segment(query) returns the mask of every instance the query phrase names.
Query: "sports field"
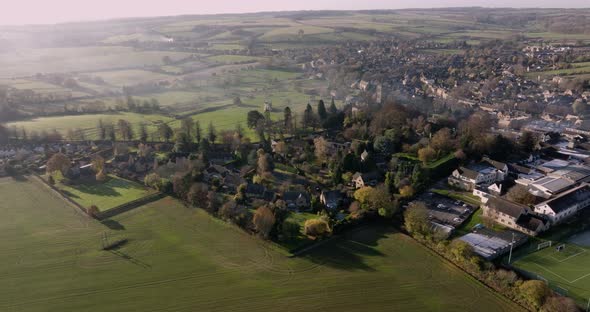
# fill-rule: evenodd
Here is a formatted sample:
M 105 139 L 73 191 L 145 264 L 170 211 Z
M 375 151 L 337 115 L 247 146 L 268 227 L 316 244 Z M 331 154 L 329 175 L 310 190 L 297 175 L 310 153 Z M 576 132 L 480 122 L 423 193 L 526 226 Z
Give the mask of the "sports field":
M 154 192 L 147 189 L 143 186 L 137 183 L 113 176 L 112 175 L 108 181 L 101 183 L 66 185 L 60 183 L 56 185 L 68 196 L 77 203 L 86 208 L 92 205 L 96 205 L 100 211 L 105 211 L 135 200 L 142 198 Z
M 554 242 L 551 246 L 529 254 L 517 260 L 513 265 L 528 272 L 532 273 L 532 277 L 547 280 L 552 288 L 561 293 L 573 297 L 581 303 L 586 303 L 590 295 L 590 262 L 590 250 L 586 247 L 584 247 L 570 243 L 558 243 Z M 557 248 L 558 246 L 564 246 L 558 252 Z
M 201 210 L 187 209 L 174 200 L 166 198 L 117 216 L 102 224 L 83 215 L 34 182 L 0 179 L 0 277 L 0 311 L 298 311 L 515 311 L 517 307 L 483 287 L 427 251 L 408 237 L 383 227 L 365 228 L 330 242 L 303 258 L 288 258 L 268 245 L 227 224 L 212 218 Z M 126 238 L 128 243 L 113 251 L 101 251 L 101 236 L 106 232 L 111 242 Z

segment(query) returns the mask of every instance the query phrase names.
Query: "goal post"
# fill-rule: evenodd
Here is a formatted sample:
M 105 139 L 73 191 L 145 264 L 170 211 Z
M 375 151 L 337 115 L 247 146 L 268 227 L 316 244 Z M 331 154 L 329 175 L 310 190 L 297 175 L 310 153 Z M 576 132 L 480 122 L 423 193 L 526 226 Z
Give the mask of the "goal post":
M 539 243 L 537 247 L 537 250 L 540 250 L 544 248 L 551 247 L 552 245 L 552 241 L 544 241 L 546 242 Z

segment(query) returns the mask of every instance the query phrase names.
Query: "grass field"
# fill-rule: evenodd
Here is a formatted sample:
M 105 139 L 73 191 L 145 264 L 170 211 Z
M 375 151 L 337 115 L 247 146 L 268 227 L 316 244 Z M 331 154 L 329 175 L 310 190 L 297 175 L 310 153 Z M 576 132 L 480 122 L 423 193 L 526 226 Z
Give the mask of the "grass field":
M 51 131 L 54 129 L 65 135 L 68 129 L 82 129 L 87 137 L 87 139 L 97 139 L 97 122 L 101 119 L 105 122 L 110 122 L 116 125 L 118 119 L 124 119 L 136 126 L 141 122 L 146 122 L 148 126 L 148 131 L 152 132 L 156 130 L 154 123 L 160 121 L 167 122 L 173 119 L 162 115 L 147 115 L 132 113 L 115 113 L 111 114 L 96 114 L 69 116 L 35 118 L 31 120 L 8 123 L 7 127 L 25 128 L 29 131 Z
M 565 244 L 554 242 L 552 246 L 540 250 L 523 256 L 513 263 L 514 266 L 529 272 L 534 276 L 539 276 L 543 279 L 548 280 L 550 286 L 557 291 L 574 298 L 580 303 L 586 303 L 590 295 L 590 269 L 588 265 L 590 262 L 590 251 L 588 248 L 569 243 Z M 561 251 L 557 251 L 556 247 L 564 244 L 565 248 Z
M 101 212 L 144 197 L 154 192 L 134 182 L 113 176 L 110 176 L 110 178 L 106 183 L 101 183 L 70 185 L 66 185 L 59 183 L 56 186 L 69 196 L 73 200 L 85 208 L 95 204 Z
M 303 257 L 287 258 L 269 245 L 209 216 L 201 210 L 185 208 L 174 200 L 166 198 L 100 223 L 83 215 L 57 198 L 45 188 L 34 183 L 0 179 L 0 228 L 2 232 L 0 239 L 0 293 L 0 310 L 29 312 L 46 311 L 248 311 L 264 310 L 285 311 L 465 311 L 519 311 L 517 307 L 494 294 L 453 267 L 443 262 L 406 236 L 384 227 L 364 228 L 332 241 Z M 106 231 L 110 241 L 128 239 L 128 243 L 113 251 L 101 251 L 101 237 Z
M 26 49 L 10 53 L 0 53 L 0 78 L 8 78 L 34 75 L 38 73 L 47 73 L 81 71 L 94 71 L 104 69 L 139 67 L 147 65 L 161 65 L 164 56 L 168 56 L 173 60 L 181 59 L 191 55 L 191 53 L 163 51 L 141 51 L 128 47 L 121 47 L 113 46 L 111 47 L 89 47 L 67 48 Z

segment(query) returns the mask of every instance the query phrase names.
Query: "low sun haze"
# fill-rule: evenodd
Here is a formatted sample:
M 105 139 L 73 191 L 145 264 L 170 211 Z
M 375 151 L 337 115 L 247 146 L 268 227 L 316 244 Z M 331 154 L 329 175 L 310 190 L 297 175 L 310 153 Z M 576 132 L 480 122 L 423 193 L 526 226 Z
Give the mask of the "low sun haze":
M 479 6 L 486 7 L 520 7 L 537 8 L 544 7 L 581 8 L 590 6 L 586 0 L 572 0 L 560 1 L 557 5 L 555 1 L 545 0 L 521 0 L 517 1 L 501 0 L 450 0 L 446 1 L 428 0 L 417 2 L 393 0 L 349 1 L 324 0 L 278 1 L 263 0 L 241 1 L 234 1 L 224 0 L 211 2 L 182 0 L 156 1 L 126 0 L 83 1 L 77 0 L 23 0 L 12 2 L 0 12 L 0 24 L 7 25 L 34 24 L 45 24 L 130 17 L 161 16 L 193 14 L 239 13 L 269 11 L 310 10 L 356 10 L 422 8 Z

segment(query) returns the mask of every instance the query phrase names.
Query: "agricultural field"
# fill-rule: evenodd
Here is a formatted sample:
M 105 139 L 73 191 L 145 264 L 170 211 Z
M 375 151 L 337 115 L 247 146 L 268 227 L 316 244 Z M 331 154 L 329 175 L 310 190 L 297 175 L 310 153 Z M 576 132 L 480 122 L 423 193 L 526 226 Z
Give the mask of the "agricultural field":
M 128 121 L 136 127 L 142 122 L 146 123 L 149 132 L 156 131 L 158 122 L 169 122 L 174 119 L 161 115 L 150 115 L 131 113 L 110 113 L 108 114 L 96 114 L 50 117 L 44 117 L 23 121 L 7 123 L 6 126 L 10 128 L 15 127 L 19 129 L 23 128 L 29 131 L 49 131 L 56 130 L 65 135 L 69 129 L 81 129 L 84 133 L 87 139 L 96 139 L 98 134 L 96 126 L 99 120 L 103 120 L 103 122 L 116 124 L 119 119 L 124 119 Z
M 172 79 L 175 77 L 145 70 L 120 70 L 116 71 L 95 72 L 91 75 L 102 78 L 106 83 L 111 85 L 120 87 L 134 85 L 144 83 L 157 81 L 164 80 Z
M 0 225 L 3 234 L 0 240 L 0 274 L 4 277 L 0 287 L 0 310 L 7 311 L 170 311 L 249 311 L 267 309 L 297 311 L 355 311 L 362 309 L 373 311 L 391 311 L 392 307 L 405 311 L 519 311 L 518 307 L 493 293 L 450 265 L 435 256 L 406 236 L 380 226 L 363 228 L 327 243 L 302 257 L 288 258 L 273 247 L 219 220 L 212 218 L 200 209 L 189 209 L 172 199 L 166 198 L 98 223 L 64 203 L 46 188 L 34 182 L 0 179 L 0 208 L 3 215 Z M 102 237 L 106 234 L 109 243 L 125 239 L 128 243 L 109 251 L 102 251 Z
M 0 53 L 0 78 L 6 78 L 30 76 L 40 73 L 52 73 L 75 72 L 81 71 L 89 72 L 107 69 L 139 67 L 150 65 L 162 65 L 164 56 L 168 56 L 173 60 L 179 60 L 191 56 L 191 53 L 163 51 L 146 51 L 136 50 L 130 47 L 114 46 L 96 46 L 94 47 L 58 48 L 36 49 L 28 49 L 10 53 Z
M 513 263 L 514 266 L 528 272 L 535 278 L 548 281 L 550 287 L 551 287 L 559 293 L 569 296 L 577 300 L 581 304 L 586 304 L 590 295 L 590 269 L 587 267 L 590 262 L 590 248 L 570 243 L 553 242 L 552 246 L 530 253 L 519 258 Z M 561 251 L 556 250 L 558 246 L 565 246 Z
M 137 183 L 114 176 L 109 176 L 109 180 L 103 183 L 96 182 L 90 183 L 83 183 L 70 185 L 66 185 L 62 183 L 58 183 L 55 185 L 71 199 L 83 207 L 89 207 L 95 204 L 101 212 L 105 211 L 138 199 L 146 197 L 154 192 Z

